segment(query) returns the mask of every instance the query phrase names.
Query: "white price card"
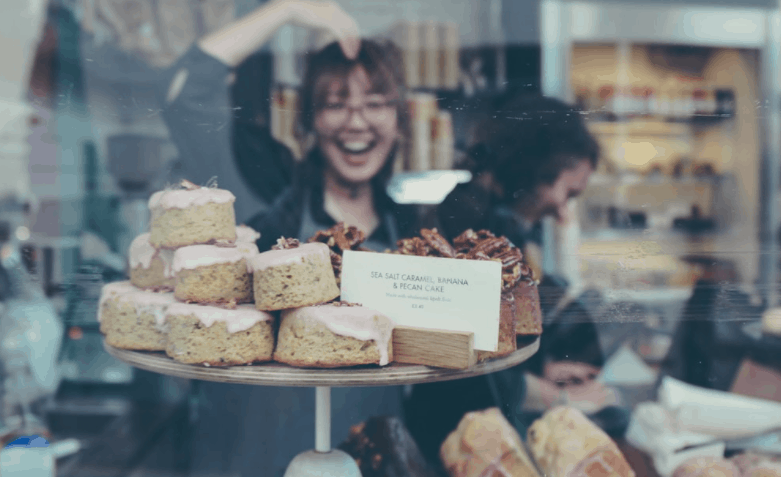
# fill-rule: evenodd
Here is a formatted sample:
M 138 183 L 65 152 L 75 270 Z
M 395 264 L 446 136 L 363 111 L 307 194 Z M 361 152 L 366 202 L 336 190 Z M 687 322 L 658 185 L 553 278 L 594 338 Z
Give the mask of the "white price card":
M 493 261 L 463 260 L 366 252 L 344 251 L 341 276 L 341 297 L 343 301 L 355 302 L 382 312 L 395 321 L 396 325 L 474 333 L 474 346 L 476 350 L 497 351 L 499 331 L 501 287 L 501 263 Z

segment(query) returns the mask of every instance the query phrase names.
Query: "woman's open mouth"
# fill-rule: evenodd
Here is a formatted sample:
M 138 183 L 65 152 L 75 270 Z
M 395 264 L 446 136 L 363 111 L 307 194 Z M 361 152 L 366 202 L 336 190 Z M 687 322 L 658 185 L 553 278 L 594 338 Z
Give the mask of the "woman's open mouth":
M 376 141 L 356 141 L 335 141 L 341 151 L 349 155 L 356 155 L 365 153 L 372 149 L 376 145 Z

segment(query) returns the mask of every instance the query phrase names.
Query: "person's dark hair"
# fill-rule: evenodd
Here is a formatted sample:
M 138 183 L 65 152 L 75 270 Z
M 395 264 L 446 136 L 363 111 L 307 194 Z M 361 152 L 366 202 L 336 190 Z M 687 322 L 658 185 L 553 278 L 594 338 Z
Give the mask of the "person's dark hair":
M 396 95 L 398 102 L 398 117 L 400 129 L 404 132 L 407 122 L 406 109 L 404 105 L 405 90 L 404 86 L 403 65 L 400 52 L 396 46 L 389 42 L 380 42 L 372 40 L 362 40 L 359 52 L 355 59 L 347 59 L 337 41 L 307 56 L 307 64 L 302 86 L 300 124 L 306 132 L 312 132 L 315 115 L 323 105 L 328 91 L 328 86 L 332 80 L 345 80 L 353 69 L 359 66 L 364 68 L 375 92 L 388 95 Z
M 581 111 L 559 100 L 538 95 L 522 95 L 507 100 L 478 128 L 478 143 L 470 150 L 476 173 L 490 171 L 501 190 L 499 200 L 511 202 L 517 199 L 532 196 L 540 185 L 552 184 L 564 170 L 575 167 L 582 161 L 587 160 L 592 168 L 596 168 L 600 153 L 598 144 L 585 125 Z
M 359 66 L 364 68 L 374 91 L 381 94 L 394 95 L 397 100 L 397 118 L 399 131 L 406 137 L 408 121 L 407 109 L 405 103 L 406 92 L 405 88 L 403 64 L 399 49 L 392 43 L 363 39 L 356 59 L 348 59 L 337 42 L 333 42 L 322 49 L 308 55 L 301 93 L 301 105 L 299 124 L 303 131 L 307 133 L 312 132 L 315 115 L 323 105 L 328 91 L 328 86 L 332 80 L 345 80 L 353 69 Z M 372 181 L 375 190 L 383 190 L 392 173 L 394 151 L 389 159 Z M 316 179 L 323 166 L 321 154 L 310 154 L 306 162 L 310 170 L 307 176 L 311 179 Z

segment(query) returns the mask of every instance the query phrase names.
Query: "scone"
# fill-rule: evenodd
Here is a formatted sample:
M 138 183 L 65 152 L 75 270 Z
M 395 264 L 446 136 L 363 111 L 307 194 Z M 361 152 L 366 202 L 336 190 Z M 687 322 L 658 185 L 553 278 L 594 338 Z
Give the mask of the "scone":
M 563 477 L 634 477 L 634 473 L 617 446 L 600 428 L 595 425 L 579 410 L 568 407 L 558 407 L 548 411 L 529 428 L 527 441 L 533 458 L 544 475 Z
M 394 324 L 389 318 L 374 310 L 360 306 L 339 302 L 282 311 L 277 346 L 274 356 L 276 361 L 300 367 L 338 367 L 371 364 L 386 365 L 393 360 L 392 335 Z
M 336 280 L 338 286 L 341 286 L 341 278 L 342 258 L 345 251 L 365 251 L 362 245 L 366 238 L 364 233 L 355 226 L 345 226 L 344 222 L 340 222 L 328 229 L 317 231 L 313 236 L 308 239 L 308 242 L 318 242 L 325 243 L 331 251 L 330 256 Z
M 523 447 L 520 437 L 498 408 L 491 408 L 483 411 L 467 413 L 462 419 L 457 427 L 446 439 L 440 448 L 440 457 L 450 477 L 482 477 L 489 476 L 538 477 L 539 475 Z
M 274 321 L 272 315 L 257 310 L 251 305 L 240 305 L 234 309 L 228 309 L 206 306 L 177 303 L 167 309 L 166 320 L 168 328 L 168 339 L 165 351 L 167 355 L 177 361 L 190 364 L 204 364 L 214 366 L 246 364 L 271 360 L 274 348 Z
M 149 208 L 151 213 L 150 242 L 154 248 L 174 249 L 185 246 L 197 244 L 234 243 L 236 239 L 236 230 L 234 206 L 235 198 L 231 192 L 220 189 L 194 186 L 189 182 L 186 189 L 159 191 L 152 195 L 149 201 Z
M 516 338 L 516 304 L 514 296 L 510 293 L 502 293 L 501 298 L 500 309 L 499 337 L 497 351 L 477 351 L 477 358 L 478 362 L 509 355 L 517 349 Z
M 328 246 L 322 243 L 311 243 L 298 246 L 298 240 L 280 239 L 278 247 L 282 248 L 261 253 L 249 260 L 254 282 L 254 299 L 258 310 L 270 311 L 308 306 L 330 301 L 339 296 L 340 292 L 335 279 Z
M 211 245 L 197 245 L 180 248 L 174 254 L 173 269 L 176 275 L 174 292 L 177 299 L 187 302 L 210 304 L 234 304 L 251 302 L 253 295 L 252 276 L 248 267 L 248 261 L 258 254 L 257 246 L 253 243 L 238 243 L 232 247 L 222 247 Z
M 136 350 L 161 351 L 166 348 L 165 313 L 168 307 L 176 303 L 172 293 L 158 293 L 140 290 L 133 287 L 128 288 L 126 281 L 119 284 L 110 284 L 106 285 L 99 310 L 98 319 L 100 323 L 100 330 L 105 336 L 106 343 L 117 348 Z
M 163 291 L 170 291 L 174 289 L 173 256 L 173 251 L 164 249 L 158 250 L 153 247 L 149 241 L 150 233 L 144 233 L 135 238 L 131 244 L 129 252 L 130 278 L 131 283 L 137 287 L 145 289 Z

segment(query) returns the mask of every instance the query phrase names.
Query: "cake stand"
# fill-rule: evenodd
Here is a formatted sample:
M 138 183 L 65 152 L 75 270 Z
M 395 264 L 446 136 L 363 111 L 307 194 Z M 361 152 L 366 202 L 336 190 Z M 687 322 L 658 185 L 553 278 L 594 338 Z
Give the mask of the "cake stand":
M 164 353 L 122 350 L 104 343 L 104 347 L 109 354 L 132 366 L 152 372 L 183 378 L 227 383 L 270 386 L 314 387 L 316 399 L 315 410 L 315 449 L 296 456 L 286 470 L 285 477 L 313 477 L 317 476 L 350 477 L 361 475 L 355 462 L 349 455 L 337 449 L 332 449 L 330 441 L 331 427 L 330 387 L 390 386 L 436 382 L 468 378 L 500 371 L 517 365 L 529 359 L 538 351 L 540 342 L 538 336 L 519 340 L 519 349 L 507 356 L 481 363 L 464 370 L 455 370 L 416 365 L 393 363 L 384 367 L 364 367 L 323 369 L 297 368 L 274 362 L 251 365 L 224 367 L 211 367 L 183 364 L 168 358 Z

